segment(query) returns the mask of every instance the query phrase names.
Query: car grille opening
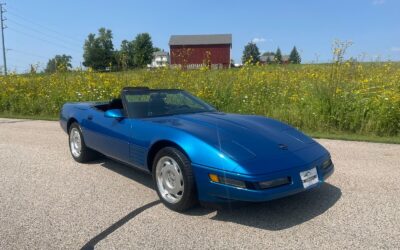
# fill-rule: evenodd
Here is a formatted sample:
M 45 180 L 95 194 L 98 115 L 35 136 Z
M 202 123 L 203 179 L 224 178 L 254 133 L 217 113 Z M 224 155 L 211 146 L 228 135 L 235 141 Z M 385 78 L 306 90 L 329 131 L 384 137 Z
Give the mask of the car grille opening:
M 276 179 L 272 180 L 264 181 L 258 183 L 259 188 L 262 189 L 267 189 L 274 188 L 289 184 L 291 183 L 290 177 L 285 177 Z

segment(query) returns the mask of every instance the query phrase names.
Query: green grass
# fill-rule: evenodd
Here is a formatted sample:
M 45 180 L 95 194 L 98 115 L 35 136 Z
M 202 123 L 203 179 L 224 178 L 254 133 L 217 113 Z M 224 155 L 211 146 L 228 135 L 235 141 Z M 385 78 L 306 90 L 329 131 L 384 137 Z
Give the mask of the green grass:
M 367 135 L 353 134 L 342 132 L 307 132 L 305 133 L 314 138 L 341 140 L 352 141 L 359 141 L 368 142 L 381 143 L 400 144 L 400 136 L 393 136 L 391 137 L 387 136 Z
M 380 143 L 400 144 L 400 136 L 396 136 L 390 137 L 386 136 L 366 135 L 355 134 L 340 132 L 315 132 L 303 131 L 308 135 L 314 138 L 329 139 L 341 140 L 356 141 L 360 141 Z M 35 115 L 36 116 L 28 115 L 23 115 L 4 113 L 0 113 L 0 118 L 26 119 L 37 120 L 58 121 L 59 117 L 51 116 Z
M 0 113 L 0 118 L 20 119 L 40 120 L 54 121 L 58 121 L 59 119 L 58 117 L 46 115 L 24 115 L 18 114 L 4 113 Z
M 108 100 L 119 95 L 123 86 L 147 86 L 151 88 L 177 88 L 189 91 L 224 112 L 261 115 L 277 119 L 305 131 L 317 132 L 327 136 L 347 134 L 346 138 L 366 140 L 382 141 L 396 141 L 400 134 L 400 62 L 368 63 L 344 62 L 318 65 L 286 65 L 246 66 L 239 69 L 209 70 L 205 68 L 198 70 L 180 70 L 170 69 L 146 70 L 136 70 L 120 72 L 96 72 L 90 71 L 58 72 L 54 74 L 33 74 L 0 76 L 0 112 L 3 116 L 53 120 L 58 115 L 63 104 L 72 101 L 95 101 Z

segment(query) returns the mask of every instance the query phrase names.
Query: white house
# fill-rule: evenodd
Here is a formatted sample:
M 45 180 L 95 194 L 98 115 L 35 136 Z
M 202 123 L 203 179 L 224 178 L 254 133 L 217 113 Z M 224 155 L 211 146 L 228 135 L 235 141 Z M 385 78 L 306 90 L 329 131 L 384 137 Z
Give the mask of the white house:
M 162 51 L 158 51 L 153 53 L 153 58 L 151 64 L 148 65 L 148 67 L 153 68 L 164 67 L 168 66 L 168 65 L 170 61 L 170 57 L 168 52 Z

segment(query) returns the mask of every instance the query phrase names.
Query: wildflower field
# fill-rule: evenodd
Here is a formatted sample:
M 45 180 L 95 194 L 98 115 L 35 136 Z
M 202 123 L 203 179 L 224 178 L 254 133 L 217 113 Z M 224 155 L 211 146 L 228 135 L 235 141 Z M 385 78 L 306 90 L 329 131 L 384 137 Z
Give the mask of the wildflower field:
M 239 113 L 264 115 L 284 121 L 303 130 L 314 132 L 341 132 L 354 134 L 396 137 L 400 135 L 400 63 L 356 63 L 347 62 L 341 63 L 310 65 L 285 65 L 245 66 L 239 69 L 215 70 L 202 69 L 196 70 L 161 69 L 157 70 L 141 70 L 111 73 L 101 73 L 86 71 L 46 74 L 11 75 L 0 77 L 0 115 L 25 115 L 39 117 L 57 117 L 61 106 L 66 102 L 108 100 L 119 95 L 122 86 L 148 86 L 152 88 L 177 88 L 184 89 L 207 101 L 222 111 Z

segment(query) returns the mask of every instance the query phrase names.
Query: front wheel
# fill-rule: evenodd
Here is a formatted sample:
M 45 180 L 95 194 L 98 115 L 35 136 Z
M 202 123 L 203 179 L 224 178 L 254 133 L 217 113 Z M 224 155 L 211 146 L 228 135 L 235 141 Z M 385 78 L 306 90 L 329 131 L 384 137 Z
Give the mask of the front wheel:
M 71 154 L 74 159 L 78 162 L 82 163 L 94 160 L 98 157 L 98 153 L 91 149 L 87 147 L 84 141 L 82 134 L 81 129 L 78 123 L 74 123 L 70 126 L 69 133 L 69 145 Z
M 190 162 L 186 156 L 182 152 L 175 148 L 171 147 L 166 147 L 158 152 L 153 163 L 153 177 L 156 187 L 157 192 L 162 202 L 169 208 L 175 211 L 181 212 L 186 210 L 191 207 L 196 203 L 197 197 L 196 198 L 195 184 Z

